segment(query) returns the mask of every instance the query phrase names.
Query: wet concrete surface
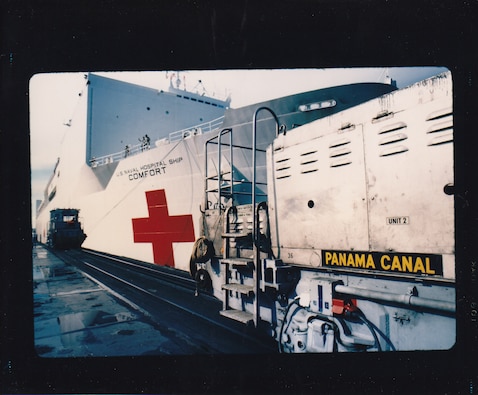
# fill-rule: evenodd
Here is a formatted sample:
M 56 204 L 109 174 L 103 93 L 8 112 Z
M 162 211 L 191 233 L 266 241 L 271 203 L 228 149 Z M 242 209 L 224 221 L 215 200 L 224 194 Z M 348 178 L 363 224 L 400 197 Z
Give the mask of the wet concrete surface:
M 60 357 L 92 357 L 113 356 L 186 354 L 195 353 L 194 347 L 187 338 L 181 338 L 179 334 L 164 333 L 149 319 L 148 314 L 120 299 L 111 293 L 105 288 L 74 267 L 64 262 L 39 244 L 33 247 L 34 321 L 35 351 L 41 357 L 51 358 Z

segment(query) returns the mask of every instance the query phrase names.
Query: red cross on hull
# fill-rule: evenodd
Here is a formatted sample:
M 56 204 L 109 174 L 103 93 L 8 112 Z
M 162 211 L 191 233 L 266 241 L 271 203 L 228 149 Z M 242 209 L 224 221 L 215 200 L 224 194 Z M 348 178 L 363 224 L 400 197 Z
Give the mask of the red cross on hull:
M 194 242 L 195 238 L 192 215 L 191 214 L 185 215 L 169 216 L 165 190 L 158 190 L 145 192 L 148 208 L 149 218 L 133 218 L 132 222 L 134 238 L 134 243 L 152 243 L 154 264 L 175 267 L 173 249 L 173 243 L 182 242 Z

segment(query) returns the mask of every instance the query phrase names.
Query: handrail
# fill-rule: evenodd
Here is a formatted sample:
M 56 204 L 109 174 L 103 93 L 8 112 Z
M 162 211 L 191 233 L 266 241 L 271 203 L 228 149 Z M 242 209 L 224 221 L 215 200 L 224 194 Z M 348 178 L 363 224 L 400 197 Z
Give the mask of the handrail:
M 199 124 L 173 132 L 169 133 L 168 137 L 156 140 L 156 143 L 161 142 L 167 144 L 185 139 L 199 134 L 208 133 L 218 129 L 224 120 L 224 116 L 222 116 L 213 120 Z M 95 158 L 96 157 L 91 158 L 89 163 L 91 167 L 96 167 L 107 164 L 116 162 L 125 158 L 150 149 L 150 145 L 142 142 L 138 144 L 125 146 L 125 149 L 118 152 Z
M 266 107 L 260 107 L 254 112 L 252 134 L 252 146 L 248 147 L 240 145 L 233 144 L 232 127 L 222 129 L 216 136 L 212 137 L 205 142 L 204 169 L 205 174 L 204 189 L 204 209 L 208 209 L 208 193 L 213 191 L 218 193 L 218 202 L 220 203 L 223 189 L 221 184 L 223 181 L 222 172 L 222 146 L 225 145 L 229 146 L 230 153 L 231 173 L 230 185 L 228 187 L 230 190 L 230 195 L 234 202 L 234 188 L 235 182 L 234 178 L 233 153 L 234 148 L 252 151 L 252 181 L 248 181 L 251 186 L 251 191 L 252 207 L 256 206 L 256 197 L 259 195 L 256 190 L 257 185 L 267 185 L 267 183 L 257 182 L 257 152 L 266 153 L 266 150 L 257 148 L 257 140 L 256 136 L 257 124 L 257 116 L 260 111 L 267 110 L 271 114 L 275 121 L 276 127 L 276 138 L 279 133 L 279 122 L 277 117 L 273 111 Z M 209 177 L 208 159 L 209 155 L 208 148 L 209 144 L 214 144 L 218 146 L 217 173 L 217 189 L 209 190 L 208 181 L 216 180 L 216 176 Z M 257 237 L 255 229 L 258 223 L 254 221 L 252 235 L 255 244 Z M 230 135 L 229 143 L 223 142 L 223 136 L 229 133 Z M 221 209 L 221 203 L 217 206 Z
M 205 144 L 204 161 L 204 176 L 205 174 L 204 181 L 205 181 L 204 186 L 204 193 L 205 191 L 204 200 L 204 210 L 208 209 L 209 208 L 208 203 L 208 179 L 209 181 L 208 173 L 209 169 L 208 168 L 208 146 L 210 143 L 217 144 L 212 141 L 218 139 L 218 135 L 216 135 L 206 140 Z M 218 180 L 220 177 L 220 175 L 218 171 Z
M 251 147 L 244 146 L 235 144 L 234 147 L 234 148 L 238 148 L 246 150 L 251 150 L 251 152 L 253 148 Z M 209 140 L 208 139 L 208 143 L 215 144 L 215 145 L 219 145 L 219 143 L 217 142 L 211 141 L 215 139 L 215 137 Z M 256 149 L 256 151 L 266 153 L 267 151 L 268 150 L 262 149 Z M 228 145 L 225 143 L 221 144 L 224 145 Z
M 229 143 L 230 154 L 231 174 L 230 190 L 231 198 L 233 198 L 233 185 L 234 181 L 233 168 L 233 160 L 232 129 L 228 128 L 222 130 L 218 135 L 218 198 L 219 204 L 221 201 L 221 183 L 222 179 L 221 174 L 221 161 L 222 153 L 221 149 L 222 145 L 221 139 L 224 134 L 229 133 L 230 138 Z M 220 210 L 220 204 L 219 207 Z
M 252 144 L 252 166 L 253 170 L 252 179 L 252 210 L 253 216 L 252 239 L 254 247 L 254 262 L 255 266 L 254 277 L 254 292 L 256 296 L 254 300 L 254 323 L 256 327 L 258 327 L 260 316 L 260 305 L 259 300 L 260 280 L 263 275 L 260 260 L 260 244 L 258 239 L 259 227 L 259 210 L 256 211 L 256 187 L 257 183 L 256 176 L 256 157 L 257 143 L 256 139 L 257 131 L 257 116 L 260 111 L 265 110 L 269 112 L 274 117 L 276 124 L 276 138 L 279 133 L 279 122 L 277 117 L 271 109 L 267 107 L 259 107 L 255 112 L 253 117 Z
M 185 128 L 178 131 L 173 132 L 169 134 L 169 142 L 173 142 L 181 140 L 197 134 L 208 133 L 217 129 L 222 125 L 225 116 L 222 116 L 216 119 L 196 125 L 192 127 Z
M 257 120 L 257 116 L 260 111 L 265 110 L 269 112 L 273 117 L 276 123 L 276 137 L 279 133 L 279 121 L 276 115 L 270 108 L 266 107 L 259 107 L 255 112 L 253 118 L 252 142 L 253 146 L 252 153 L 252 171 L 253 169 L 252 178 L 252 207 L 255 211 L 256 197 L 256 187 L 257 183 L 256 178 L 256 147 L 257 143 L 256 140 Z M 252 239 L 254 244 L 257 248 L 257 234 L 256 230 L 258 225 L 256 216 L 254 214 L 253 219 Z

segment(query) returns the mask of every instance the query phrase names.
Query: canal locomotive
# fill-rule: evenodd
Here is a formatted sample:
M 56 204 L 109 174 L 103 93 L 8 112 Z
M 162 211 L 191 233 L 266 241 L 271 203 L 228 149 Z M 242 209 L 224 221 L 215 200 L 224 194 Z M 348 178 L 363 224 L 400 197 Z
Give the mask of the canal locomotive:
M 79 209 L 55 209 L 50 211 L 50 217 L 48 225 L 47 238 L 47 245 L 56 249 L 62 249 L 79 248 L 86 238 L 86 236 L 82 228 L 82 224 L 79 220 Z
M 448 349 L 454 346 L 456 333 L 455 304 L 455 269 L 452 82 L 450 73 L 445 73 L 310 123 L 286 130 L 271 109 L 262 106 L 255 111 L 252 129 L 251 146 L 234 145 L 234 129 L 225 129 L 206 142 L 201 229 L 202 235 L 196 244 L 191 259 L 191 272 L 200 288 L 207 288 L 224 303 L 221 315 L 268 331 L 277 341 L 279 351 L 283 353 L 424 350 Z M 275 129 L 276 137 L 267 147 L 256 146 L 257 135 L 267 128 Z M 334 99 L 303 105 L 300 111 L 320 110 L 334 105 Z M 250 169 L 236 167 L 234 159 L 240 156 L 250 158 Z M 208 155 L 210 145 L 215 145 L 214 158 Z

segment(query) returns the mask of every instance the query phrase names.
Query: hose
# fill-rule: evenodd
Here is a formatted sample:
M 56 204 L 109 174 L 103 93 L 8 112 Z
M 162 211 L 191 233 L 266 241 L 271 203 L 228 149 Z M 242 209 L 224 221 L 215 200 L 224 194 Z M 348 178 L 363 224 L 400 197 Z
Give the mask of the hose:
M 337 342 L 346 348 L 354 349 L 358 346 L 353 343 L 345 341 L 345 338 L 349 337 L 345 331 L 346 325 L 341 322 L 341 319 L 335 317 L 331 317 L 316 313 L 316 314 L 308 319 L 308 323 L 315 319 L 325 321 L 332 326 L 334 331 Z M 357 309 L 349 312 L 350 316 L 360 320 L 370 331 L 374 339 L 375 345 L 379 352 L 383 351 L 377 333 L 379 334 L 390 347 L 391 351 L 396 351 L 396 349 L 391 341 L 377 326 L 367 319 L 364 313 L 361 310 Z M 282 336 L 288 328 L 291 322 L 292 316 L 302 308 L 299 304 L 298 306 L 299 297 L 296 297 L 287 307 L 279 333 L 278 344 L 278 350 L 280 354 L 284 352 L 282 341 Z M 289 318 L 288 317 L 293 306 L 297 307 Z
M 354 312 L 357 314 L 358 318 L 362 320 L 366 325 L 371 327 L 372 329 L 373 327 L 374 332 L 378 333 L 386 342 L 390 347 L 392 351 L 396 351 L 396 349 L 391 341 L 378 327 L 365 317 L 364 313 L 360 310 L 358 309 Z
M 372 334 L 373 337 L 378 351 L 382 351 L 382 348 L 376 333 L 374 329 L 370 324 L 370 322 L 359 314 L 357 314 L 357 316 L 361 322 L 362 322 L 365 324 Z

